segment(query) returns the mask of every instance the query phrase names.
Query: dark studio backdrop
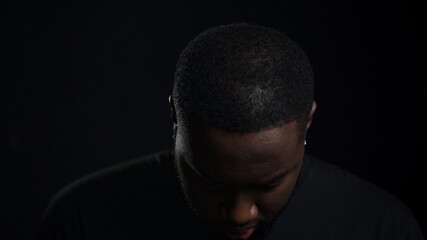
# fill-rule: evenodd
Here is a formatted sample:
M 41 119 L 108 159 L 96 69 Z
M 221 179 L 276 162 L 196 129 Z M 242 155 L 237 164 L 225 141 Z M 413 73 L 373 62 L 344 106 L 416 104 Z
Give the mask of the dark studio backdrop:
M 422 152 L 425 145 L 425 97 L 423 85 L 424 73 L 420 63 L 424 48 L 421 38 L 421 5 L 396 1 L 353 1 L 298 1 L 226 3 L 211 2 L 185 3 L 150 1 L 124 1 L 119 4 L 106 1 L 60 4 L 53 2 L 19 2 L 0 8 L 1 26 L 1 110 L 0 219 L 1 239 L 30 239 L 51 197 L 64 186 L 93 171 L 142 155 L 168 148 L 172 142 L 172 127 L 167 99 L 172 87 L 175 63 L 184 46 L 197 34 L 211 26 L 241 21 L 273 27 L 285 32 L 301 45 L 311 59 L 315 73 L 318 110 L 307 138 L 307 151 L 323 160 L 340 166 L 384 188 L 395 195 L 411 208 L 422 227 L 426 227 L 426 216 L 423 211 L 425 185 Z

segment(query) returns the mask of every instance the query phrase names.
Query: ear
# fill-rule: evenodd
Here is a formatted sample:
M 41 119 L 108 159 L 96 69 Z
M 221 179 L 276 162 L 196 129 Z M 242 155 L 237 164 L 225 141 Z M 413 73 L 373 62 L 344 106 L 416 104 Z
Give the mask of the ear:
M 315 112 L 317 108 L 317 103 L 314 101 L 313 101 L 311 110 L 309 118 L 306 124 L 306 131 L 308 130 L 311 125 L 313 118 Z
M 177 124 L 177 122 L 176 111 L 175 106 L 172 95 L 170 95 L 169 98 L 168 97 L 170 107 L 171 115 L 172 122 L 175 124 Z

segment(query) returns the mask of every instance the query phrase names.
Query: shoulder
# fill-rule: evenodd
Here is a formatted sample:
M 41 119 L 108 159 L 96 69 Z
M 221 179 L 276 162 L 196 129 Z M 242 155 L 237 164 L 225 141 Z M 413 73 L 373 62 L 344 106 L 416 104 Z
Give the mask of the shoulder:
M 144 224 L 146 220 L 155 221 L 161 211 L 170 211 L 175 207 L 166 203 L 167 199 L 176 198 L 177 184 L 173 169 L 173 162 L 169 153 L 165 151 L 134 159 L 90 174 L 68 185 L 52 198 L 43 217 L 39 233 L 39 239 L 64 239 L 56 236 L 72 236 L 66 239 L 84 239 L 88 236 L 97 237 L 101 239 L 109 239 L 108 232 L 127 232 L 137 235 L 140 224 Z
M 312 156 L 308 156 L 308 158 L 310 169 L 307 174 L 307 186 L 313 190 L 316 189 L 331 200 L 336 199 L 336 201 L 345 201 L 354 204 L 351 206 L 370 207 L 368 206 L 376 207 L 377 210 L 393 206 L 398 206 L 406 211 L 410 211 L 398 198 L 376 185 L 351 173 L 347 170 L 325 162 L 318 159 Z
M 383 236 L 378 239 L 412 239 L 407 237 L 412 234 L 420 234 L 419 228 L 410 209 L 397 198 L 383 189 L 351 173 L 346 170 L 325 162 L 319 160 L 312 156 L 307 155 L 305 159 L 305 175 L 302 183 L 299 189 L 297 190 L 293 208 L 298 212 L 302 212 L 306 214 L 307 221 L 311 221 L 313 225 L 317 224 L 326 228 L 335 229 L 333 233 L 337 236 L 347 237 L 348 236 L 369 236 L 374 235 Z
M 172 163 L 167 151 L 164 151 L 155 153 L 129 160 L 113 166 L 99 170 L 81 178 L 70 184 L 65 187 L 53 197 L 53 201 L 76 195 L 83 192 L 94 191 L 98 193 L 104 190 L 111 192 L 124 190 L 121 188 L 125 185 L 127 190 L 132 189 L 132 187 L 150 187 L 153 183 L 153 179 L 165 173 Z

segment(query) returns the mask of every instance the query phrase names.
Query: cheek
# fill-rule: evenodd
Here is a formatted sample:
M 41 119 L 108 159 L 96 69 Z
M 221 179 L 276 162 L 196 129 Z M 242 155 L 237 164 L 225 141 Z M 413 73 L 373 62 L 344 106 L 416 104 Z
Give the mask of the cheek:
M 219 219 L 219 215 L 218 208 L 221 197 L 221 195 L 217 193 L 213 193 L 209 191 L 206 191 L 206 187 L 196 183 L 194 184 L 189 184 L 188 193 L 190 199 L 191 199 L 193 207 L 200 216 L 205 219 L 211 221 Z
M 217 208 L 220 197 L 218 193 L 213 192 L 208 189 L 206 185 L 202 183 L 200 178 L 198 177 L 188 169 L 188 167 L 183 164 L 184 166 L 180 165 L 180 169 L 179 174 L 183 185 L 183 189 L 188 200 L 191 206 L 197 213 L 201 217 L 208 220 L 213 220 L 218 218 L 218 213 Z
M 282 184 L 276 189 L 270 193 L 260 194 L 257 197 L 257 203 L 258 209 L 265 219 L 269 220 L 275 217 L 286 204 L 288 202 L 294 188 L 298 174 L 293 172 L 292 174 L 288 175 Z
M 264 219 L 269 220 L 273 218 L 277 215 L 288 200 L 290 195 L 290 190 L 286 188 L 286 189 L 279 188 L 275 191 L 270 193 L 258 194 L 257 198 L 256 199 L 258 210 L 260 214 Z

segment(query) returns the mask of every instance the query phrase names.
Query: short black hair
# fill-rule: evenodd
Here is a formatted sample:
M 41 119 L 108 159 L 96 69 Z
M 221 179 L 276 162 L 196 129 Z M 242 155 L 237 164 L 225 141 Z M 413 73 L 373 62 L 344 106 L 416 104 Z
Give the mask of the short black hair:
M 302 49 L 286 35 L 274 29 L 246 23 L 238 23 L 213 27 L 196 36 L 183 51 L 177 62 L 173 92 L 173 97 L 178 118 L 185 122 L 191 118 L 195 118 L 231 131 L 244 132 L 254 132 L 297 120 L 305 131 L 305 124 L 309 116 L 314 96 L 314 86 L 313 71 L 308 58 Z

